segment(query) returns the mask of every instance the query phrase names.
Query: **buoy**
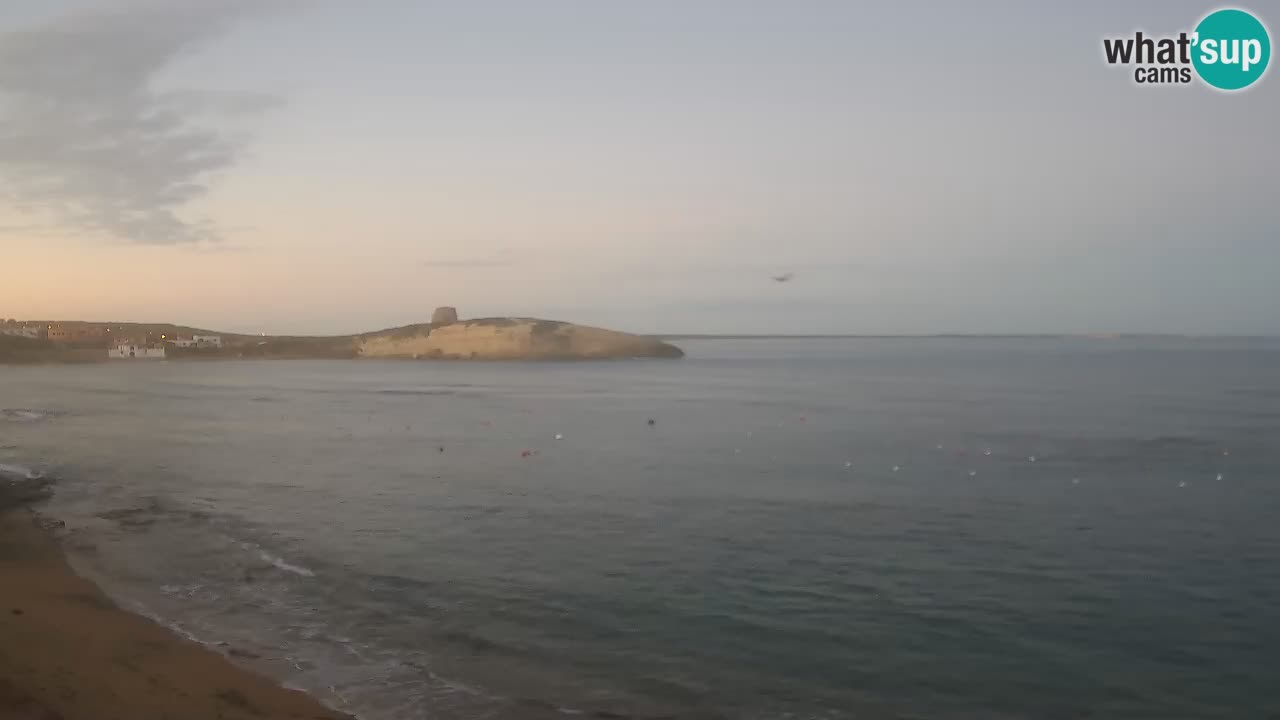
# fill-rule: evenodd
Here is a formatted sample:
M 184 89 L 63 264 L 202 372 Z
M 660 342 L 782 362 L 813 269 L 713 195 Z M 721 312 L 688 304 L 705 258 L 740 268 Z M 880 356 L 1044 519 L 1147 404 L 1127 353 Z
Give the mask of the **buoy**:
M 972 470 L 970 471 L 969 472 L 969 476 L 972 477 L 976 476 L 977 473 L 976 470 Z
M 559 440 L 563 439 L 563 435 L 559 433 L 557 433 L 554 437 L 555 440 Z
M 657 422 L 653 419 L 652 418 L 648 419 L 647 424 L 650 426 L 654 426 Z
M 1036 462 L 1036 456 L 1032 455 L 1034 456 L 1028 456 L 1028 461 L 1031 462 Z
M 532 450 L 528 449 L 524 449 L 521 453 L 521 457 L 526 458 L 530 457 L 536 453 Z
M 844 466 L 845 468 L 849 468 L 853 465 L 851 461 L 845 461 Z
M 1223 480 L 1223 474 L 1219 473 L 1216 477 L 1216 480 L 1220 481 Z
M 898 465 L 896 465 L 892 467 L 892 471 L 894 472 L 898 472 L 900 468 Z

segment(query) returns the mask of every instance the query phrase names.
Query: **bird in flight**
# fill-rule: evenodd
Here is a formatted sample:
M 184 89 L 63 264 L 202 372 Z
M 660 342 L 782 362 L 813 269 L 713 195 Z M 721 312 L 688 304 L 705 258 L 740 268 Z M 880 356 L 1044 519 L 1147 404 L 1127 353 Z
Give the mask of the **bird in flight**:
M 788 272 L 778 275 L 774 275 L 770 277 L 774 280 L 779 283 L 785 283 L 789 281 L 794 277 L 794 273 Z

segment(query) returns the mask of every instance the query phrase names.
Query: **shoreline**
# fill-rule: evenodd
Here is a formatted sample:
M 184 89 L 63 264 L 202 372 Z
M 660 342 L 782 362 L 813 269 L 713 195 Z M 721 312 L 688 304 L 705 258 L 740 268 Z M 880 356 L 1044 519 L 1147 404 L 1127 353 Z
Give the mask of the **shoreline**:
M 260 720 L 267 718 L 310 720 L 355 720 L 322 704 L 319 700 L 234 664 L 230 658 L 147 618 L 116 606 L 97 585 L 73 571 L 49 521 L 29 506 L 47 491 L 43 479 L 11 481 L 0 475 L 0 720 Z

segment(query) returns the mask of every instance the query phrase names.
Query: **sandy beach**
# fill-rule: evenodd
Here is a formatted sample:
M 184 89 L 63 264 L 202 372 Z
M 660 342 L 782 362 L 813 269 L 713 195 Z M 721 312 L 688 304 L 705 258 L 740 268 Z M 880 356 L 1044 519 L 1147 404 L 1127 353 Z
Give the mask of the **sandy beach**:
M 76 575 L 68 565 L 53 534 L 42 525 L 42 518 L 23 504 L 35 492 L 30 484 L 0 482 L 0 720 L 261 720 L 265 718 L 324 720 L 346 718 L 300 692 L 289 690 L 238 667 L 218 653 L 177 635 L 146 619 L 117 608 L 94 584 Z

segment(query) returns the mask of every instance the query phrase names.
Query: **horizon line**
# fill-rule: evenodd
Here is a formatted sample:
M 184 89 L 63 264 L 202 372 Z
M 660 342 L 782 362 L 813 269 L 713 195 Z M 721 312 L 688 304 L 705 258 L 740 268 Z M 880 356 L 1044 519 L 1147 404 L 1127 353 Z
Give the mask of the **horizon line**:
M 850 332 L 786 333 L 752 332 L 639 332 L 618 330 L 636 335 L 665 340 L 730 339 L 752 340 L 781 339 L 872 339 L 985 338 L 989 339 L 1010 338 L 1070 338 L 1093 339 L 1140 338 L 1257 339 L 1280 339 L 1280 332 L 1242 333 L 1117 331 L 1119 332 L 955 332 L 951 331 L 908 333 L 881 332 L 873 333 Z M 174 322 L 157 322 L 118 320 L 12 319 L 19 324 L 72 323 L 95 325 L 162 325 L 235 335 L 261 335 L 262 331 L 253 332 L 220 330 Z M 402 326 L 384 327 L 374 331 L 341 332 L 318 335 L 300 335 L 273 333 L 267 335 L 302 337 L 342 337 L 396 329 L 424 323 L 411 323 Z M 463 322 L 506 317 L 536 320 L 540 318 L 512 315 L 458 319 Z M 556 321 L 579 325 L 588 325 L 573 321 Z M 0 324 L 7 320 L 0 317 Z
M 722 339 L 860 339 L 900 339 L 959 338 L 989 339 L 1008 338 L 1070 338 L 1095 339 L 1140 338 L 1267 339 L 1280 339 L 1280 333 L 1199 333 L 1177 332 L 1013 332 L 1001 333 L 979 332 L 935 332 L 931 333 L 806 333 L 794 334 L 770 333 L 648 333 L 650 337 L 673 340 Z

